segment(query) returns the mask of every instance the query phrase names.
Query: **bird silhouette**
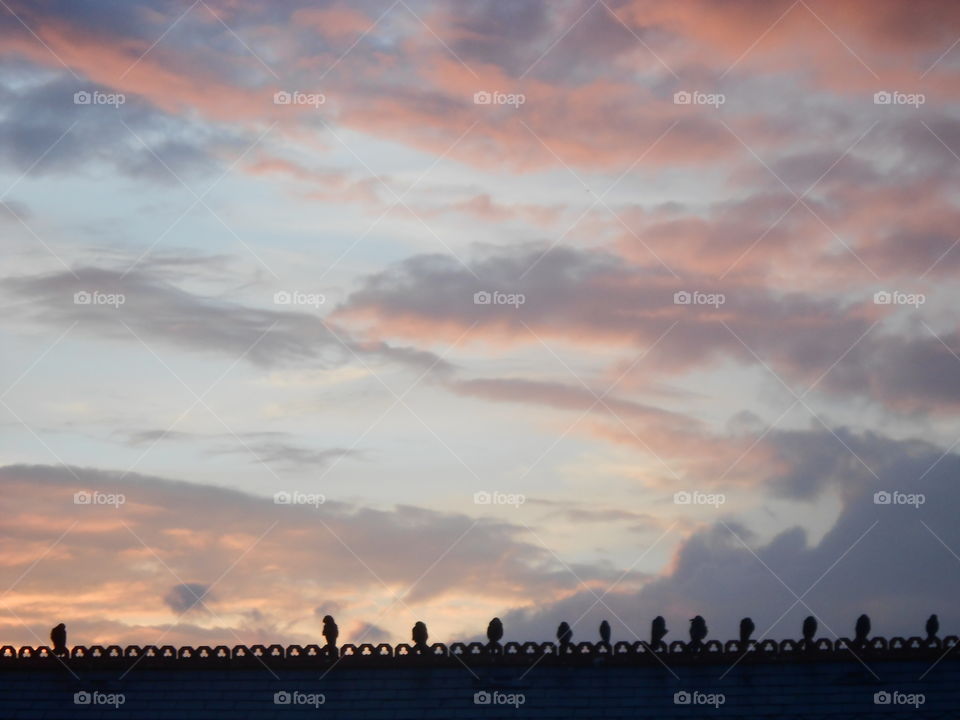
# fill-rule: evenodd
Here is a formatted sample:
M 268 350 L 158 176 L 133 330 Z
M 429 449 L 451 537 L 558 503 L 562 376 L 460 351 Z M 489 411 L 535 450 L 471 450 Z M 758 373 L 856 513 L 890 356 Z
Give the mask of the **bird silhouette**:
M 65 624 L 61 623 L 51 629 L 50 638 L 53 645 L 53 653 L 58 656 L 67 655 L 68 651 L 66 646 L 67 638 L 66 628 Z
M 936 614 L 932 614 L 927 620 L 925 628 L 927 635 L 927 641 L 929 642 L 936 639 L 939 628 L 939 621 Z
M 412 640 L 417 648 L 422 648 L 426 646 L 428 638 L 427 626 L 421 621 L 417 621 L 413 627 L 412 632 Z
M 708 634 L 708 630 L 704 618 L 698 615 L 690 620 L 690 627 L 689 632 L 691 641 L 689 646 L 696 649 L 702 648 L 703 641 Z
M 563 621 L 558 627 L 556 635 L 560 645 L 560 653 L 564 654 L 569 651 L 570 645 L 572 638 L 572 630 L 567 622 Z
M 818 624 L 816 618 L 812 616 L 808 616 L 804 621 L 802 627 L 803 642 L 805 648 L 810 649 L 813 647 L 814 638 L 818 628 Z
M 859 646 L 866 645 L 871 628 L 871 623 L 869 618 L 866 614 L 862 614 L 857 620 L 855 627 L 855 643 Z
M 607 620 L 603 620 L 599 626 L 599 630 L 601 642 L 607 645 L 610 645 L 611 629 L 609 624 Z
M 663 645 L 663 639 L 668 632 L 663 616 L 658 616 L 652 621 L 651 628 L 651 648 L 656 650 Z
M 499 643 L 503 636 L 503 626 L 501 620 L 496 617 L 489 622 L 487 630 L 487 636 L 488 640 L 491 645 Z
M 328 647 L 336 647 L 339 632 L 338 631 L 338 627 L 332 616 L 326 615 L 323 619 L 323 626 L 322 635 L 326 639 Z
M 740 626 L 740 644 L 744 647 L 749 643 L 751 634 L 755 631 L 755 623 L 748 617 L 741 619 Z

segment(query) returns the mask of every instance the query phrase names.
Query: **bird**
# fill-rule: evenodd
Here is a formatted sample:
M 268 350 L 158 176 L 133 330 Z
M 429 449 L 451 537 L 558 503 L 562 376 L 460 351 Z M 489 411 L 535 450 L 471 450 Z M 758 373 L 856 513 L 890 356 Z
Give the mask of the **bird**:
M 809 616 L 803 621 L 802 630 L 804 647 L 811 648 L 818 628 L 818 624 L 816 618 L 813 616 Z
M 332 616 L 326 615 L 323 619 L 323 626 L 322 635 L 326 639 L 328 647 L 335 647 L 339 633 L 338 628 Z
M 427 645 L 428 635 L 427 626 L 421 621 L 417 621 L 413 627 L 412 632 L 412 639 L 416 647 L 423 647 Z
M 751 636 L 755 629 L 755 625 L 751 618 L 747 617 L 741 620 L 740 625 L 740 642 L 741 646 L 746 646 L 749 642 Z
M 599 631 L 602 643 L 609 645 L 610 641 L 611 633 L 611 629 L 607 620 L 603 620 L 599 627 Z
M 664 636 L 668 633 L 668 629 L 666 627 L 664 618 L 662 616 L 658 616 L 652 621 L 651 628 L 651 647 L 655 650 L 659 648 L 663 643 Z
M 862 614 L 857 620 L 855 627 L 855 643 L 861 646 L 866 644 L 871 628 L 871 623 L 869 618 L 866 614 Z
M 61 623 L 51 629 L 50 638 L 53 645 L 53 653 L 56 655 L 65 655 L 68 653 L 66 644 L 67 640 L 66 625 Z
M 927 620 L 925 628 L 927 635 L 927 641 L 929 642 L 936 639 L 939 628 L 939 621 L 936 614 L 932 614 Z
M 708 630 L 704 618 L 698 615 L 690 620 L 690 628 L 689 632 L 691 640 L 690 647 L 698 648 L 702 645 L 704 638 L 708 635 Z
M 568 652 L 572 638 L 572 630 L 567 622 L 563 621 L 558 627 L 556 635 L 560 643 L 560 653 L 563 654 Z
M 489 622 L 487 630 L 487 637 L 490 644 L 497 644 L 503 638 L 503 624 L 499 618 L 495 617 Z

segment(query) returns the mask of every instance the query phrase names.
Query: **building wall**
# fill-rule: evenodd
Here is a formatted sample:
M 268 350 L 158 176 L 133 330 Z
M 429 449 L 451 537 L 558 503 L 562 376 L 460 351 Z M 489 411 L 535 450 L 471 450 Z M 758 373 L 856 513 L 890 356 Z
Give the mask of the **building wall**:
M 465 668 L 461 661 L 446 657 L 442 663 L 393 659 L 343 662 L 329 671 L 329 662 L 317 661 L 300 667 L 255 663 L 175 661 L 166 663 L 142 662 L 131 670 L 131 660 L 66 660 L 67 667 L 51 657 L 0 662 L 0 717 L 12 720 L 23 718 L 135 718 L 139 720 L 211 718 L 255 719 L 336 718 L 366 719 L 449 718 L 798 718 L 960 718 L 960 661 L 952 652 L 921 680 L 933 663 L 928 660 L 867 660 L 878 681 L 858 661 L 742 662 L 726 675 L 730 662 L 670 663 L 674 675 L 659 663 L 634 665 L 598 660 L 570 665 L 550 661 L 537 664 L 482 661 Z M 923 705 L 876 705 L 873 696 L 882 691 L 923 695 Z M 723 700 L 722 705 L 675 704 L 675 693 L 704 693 L 695 700 Z M 296 700 L 323 704 L 274 704 L 275 693 L 303 693 Z M 86 692 L 100 704 L 74 704 L 74 694 Z M 475 694 L 485 693 L 505 703 L 476 704 Z

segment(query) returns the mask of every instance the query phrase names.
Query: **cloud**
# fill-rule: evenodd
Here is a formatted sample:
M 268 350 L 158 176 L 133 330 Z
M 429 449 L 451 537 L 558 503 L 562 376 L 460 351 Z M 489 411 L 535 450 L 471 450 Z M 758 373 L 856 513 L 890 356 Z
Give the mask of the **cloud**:
M 864 611 L 871 616 L 876 635 L 922 635 L 923 622 L 932 611 L 938 613 L 945 628 L 960 625 L 960 615 L 953 600 L 960 591 L 960 575 L 951 549 L 960 547 L 960 536 L 950 510 L 960 499 L 953 478 L 960 469 L 960 457 L 921 441 L 898 441 L 872 434 L 861 435 L 839 430 L 850 451 L 827 432 L 773 432 L 773 441 L 790 460 L 789 470 L 770 478 L 768 487 L 804 502 L 837 493 L 842 507 L 836 521 L 818 542 L 813 543 L 802 528 L 788 524 L 768 541 L 760 541 L 756 533 L 731 517 L 723 517 L 685 538 L 664 574 L 650 580 L 638 593 L 615 589 L 603 598 L 609 608 L 594 604 L 602 588 L 594 594 L 584 591 L 535 610 L 514 610 L 503 617 L 513 637 L 545 637 L 560 620 L 575 621 L 575 638 L 590 639 L 599 620 L 607 618 L 621 640 L 647 639 L 649 622 L 659 613 L 667 617 L 671 640 L 687 640 L 688 619 L 699 613 L 707 619 L 713 639 L 734 639 L 740 618 L 751 615 L 760 632 L 775 638 L 799 638 L 803 618 L 814 613 L 820 620 L 820 635 L 852 637 L 854 620 Z M 880 491 L 925 495 L 924 505 L 875 504 L 874 493 Z M 852 456 L 851 451 L 862 457 L 877 475 L 878 479 Z
M 210 450 L 211 454 L 246 454 L 251 457 L 251 462 L 273 464 L 288 468 L 304 468 L 321 469 L 327 467 L 334 461 L 342 457 L 362 457 L 362 453 L 348 448 L 331 448 L 321 449 L 307 448 L 284 443 L 267 442 L 265 443 L 241 444 Z
M 0 161 L 21 172 L 30 171 L 32 175 L 81 173 L 90 174 L 105 168 L 131 177 L 180 186 L 177 176 L 185 179 L 211 173 L 223 164 L 222 159 L 229 153 L 240 154 L 238 135 L 228 130 L 213 133 L 211 129 L 188 118 L 164 114 L 143 101 L 136 95 L 131 95 L 118 107 L 96 104 L 77 104 L 74 97 L 77 92 L 110 94 L 116 92 L 107 86 L 79 82 L 65 74 L 53 75 L 25 70 L 22 77 L 0 76 L 0 97 L 6 109 L 0 119 Z
M 345 636 L 347 642 L 356 644 L 363 643 L 379 643 L 391 641 L 391 636 L 389 632 L 375 624 L 369 622 L 358 620 L 350 625 Z
M 75 643 L 114 642 L 135 636 L 140 643 L 155 641 L 172 627 L 171 638 L 212 637 L 229 644 L 271 634 L 304 642 L 316 635 L 315 609 L 337 610 L 342 628 L 361 621 L 406 634 L 406 614 L 412 609 L 432 618 L 438 632 L 458 632 L 466 617 L 449 611 L 448 603 L 467 597 L 479 616 L 495 611 L 506 598 L 549 597 L 563 590 L 564 582 L 553 556 L 529 540 L 523 525 L 407 506 L 383 510 L 353 506 L 337 501 L 333 489 L 321 505 L 282 504 L 230 489 L 80 467 L 8 466 L 0 468 L 4 529 L 0 537 L 0 574 L 9 585 L 43 555 L 5 601 L 27 626 L 8 618 L 3 633 L 13 641 L 33 643 L 31 632 L 42 637 L 50 617 L 70 617 L 74 626 L 98 630 L 94 636 L 72 631 Z M 191 609 L 198 594 L 216 598 L 203 616 L 195 615 L 191 623 L 205 629 L 197 634 L 173 616 Z M 580 567 L 583 576 L 613 582 L 613 569 Z M 75 504 L 76 492 L 86 492 L 93 501 Z
M 177 614 L 182 614 L 192 610 L 203 608 L 210 600 L 208 596 L 209 586 L 199 583 L 184 583 L 173 586 L 163 599 L 164 603 Z
M 750 124 L 751 143 L 778 149 L 802 137 L 801 124 L 782 118 L 776 123 L 754 114 L 761 104 L 753 84 L 789 76 L 791 84 L 776 81 L 775 88 L 801 86 L 836 104 L 852 88 L 873 93 L 879 78 L 912 89 L 924 73 L 923 87 L 952 97 L 955 72 L 947 62 L 934 63 L 950 47 L 958 19 L 949 4 L 929 2 L 922 11 L 906 12 L 896 0 L 886 0 L 867 10 L 855 3 L 816 3 L 789 8 L 743 0 L 716 7 L 700 1 L 681 8 L 664 8 L 643 0 L 608 5 L 482 2 L 463 12 L 432 2 L 413 14 L 401 4 L 386 14 L 376 5 L 290 3 L 280 6 L 210 2 L 192 9 L 170 33 L 166 32 L 184 11 L 177 4 L 131 3 L 121 11 L 98 2 L 80 11 L 61 2 L 39 6 L 19 0 L 10 7 L 38 36 L 34 39 L 10 13 L 0 24 L 7 54 L 61 72 L 62 63 L 90 83 L 130 94 L 171 117 L 197 114 L 212 124 L 244 126 L 248 131 L 271 119 L 279 119 L 281 134 L 321 127 L 315 114 L 296 107 L 277 108 L 271 101 L 272 93 L 297 80 L 308 89 L 320 76 L 336 124 L 485 167 L 540 168 L 564 164 L 587 168 L 626 167 L 643 153 L 645 165 L 710 165 L 744 149 L 723 126 L 695 108 L 674 105 L 672 95 L 691 77 L 707 88 L 720 88 L 741 101 L 725 110 Z M 523 92 L 528 100 L 516 113 L 491 113 L 472 104 L 472 93 L 485 88 Z M 451 145 L 479 118 L 484 120 L 454 149 Z M 830 36 L 831 31 L 857 45 L 856 54 Z M 168 148 L 171 156 L 190 157 L 185 146 Z M 821 50 L 814 57 L 804 51 L 814 44 Z
M 300 363 L 318 363 L 329 366 L 361 358 L 391 360 L 422 369 L 431 368 L 440 373 L 451 366 L 428 352 L 380 343 L 356 343 L 342 330 L 336 331 L 318 314 L 305 311 L 256 308 L 193 292 L 176 285 L 171 278 L 172 268 L 152 266 L 148 260 L 126 270 L 87 266 L 50 274 L 6 277 L 2 286 L 22 300 L 29 301 L 34 320 L 60 327 L 78 323 L 82 332 L 114 341 L 157 343 L 190 351 L 211 352 L 228 356 L 235 360 L 242 358 L 258 366 L 271 367 Z M 102 305 L 77 303 L 76 293 L 99 293 L 105 296 L 122 296 L 124 302 Z M 263 304 L 272 303 L 273 293 L 263 292 Z
M 226 455 L 239 455 L 248 457 L 250 462 L 289 469 L 309 468 L 322 470 L 340 457 L 363 458 L 363 452 L 347 448 L 314 448 L 299 444 L 291 434 L 282 432 L 259 432 L 204 434 L 162 429 L 137 430 L 128 434 L 127 442 L 132 446 L 152 445 L 165 440 L 173 442 L 202 442 L 207 444 L 204 453 L 211 456 Z
M 629 264 L 614 254 L 561 247 L 550 250 L 524 247 L 489 251 L 470 265 L 474 274 L 453 258 L 436 255 L 417 255 L 368 278 L 332 316 L 383 337 L 455 339 L 470 327 L 470 341 L 512 347 L 538 344 L 544 339 L 584 347 L 632 348 L 643 354 L 642 373 L 656 377 L 675 376 L 729 362 L 762 370 L 766 378 L 777 382 L 764 366 L 786 381 L 807 388 L 819 379 L 824 391 L 865 398 L 903 412 L 935 411 L 954 412 L 960 403 L 960 363 L 950 349 L 958 344 L 956 333 L 900 332 L 885 328 L 881 321 L 895 308 L 873 305 L 872 292 L 859 302 L 808 292 L 779 292 L 766 286 L 729 279 L 723 282 L 703 276 L 675 278 L 662 271 Z M 523 294 L 525 301 L 521 306 L 476 304 L 473 293 L 481 290 Z M 514 381 L 474 381 L 451 384 L 455 392 L 490 395 Z M 722 295 L 725 301 L 718 306 L 677 304 L 674 294 L 682 290 Z M 528 396 L 537 384 L 527 383 L 523 389 Z

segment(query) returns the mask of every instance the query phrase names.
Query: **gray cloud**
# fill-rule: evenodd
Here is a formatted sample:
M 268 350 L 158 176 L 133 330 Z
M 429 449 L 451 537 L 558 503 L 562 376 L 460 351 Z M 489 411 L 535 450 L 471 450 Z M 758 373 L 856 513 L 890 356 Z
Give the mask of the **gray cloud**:
M 184 583 L 173 586 L 163 599 L 164 604 L 176 613 L 181 614 L 197 609 L 201 609 L 211 600 L 207 596 L 209 589 L 207 585 L 199 583 Z
M 334 316 L 371 323 L 386 336 L 413 325 L 421 336 L 433 328 L 438 332 L 456 332 L 477 323 L 474 332 L 522 343 L 538 343 L 529 330 L 549 339 L 558 337 L 574 343 L 627 342 L 644 350 L 663 337 L 644 361 L 644 373 L 653 368 L 665 375 L 711 366 L 725 359 L 744 365 L 759 366 L 758 357 L 801 391 L 839 360 L 822 381 L 821 389 L 843 395 L 860 396 L 906 412 L 940 409 L 954 411 L 960 406 L 960 363 L 945 346 L 960 346 L 960 337 L 954 331 L 943 334 L 942 342 L 926 333 L 896 334 L 882 325 L 870 330 L 883 311 L 872 304 L 872 290 L 862 303 L 801 293 L 785 293 L 733 279 L 721 283 L 699 275 L 676 279 L 663 272 L 630 265 L 611 253 L 558 248 L 542 256 L 542 247 L 490 251 L 472 264 L 479 280 L 453 258 L 436 255 L 415 256 L 366 279 Z M 674 292 L 687 289 L 723 293 L 727 302 L 720 308 L 674 304 Z M 519 307 L 474 304 L 473 294 L 480 290 L 525 294 L 526 302 Z M 455 388 L 460 392 L 479 392 L 484 386 L 478 380 Z
M 170 280 L 171 269 L 165 266 L 156 269 L 146 261 L 130 271 L 97 267 L 78 267 L 71 271 L 34 276 L 6 277 L 1 285 L 20 299 L 30 301 L 33 319 L 62 327 L 77 322 L 81 331 L 114 341 L 138 342 L 137 337 L 149 344 L 157 342 L 187 350 L 223 354 L 235 359 L 243 357 L 256 365 L 268 367 L 310 362 L 330 367 L 359 358 L 391 360 L 424 370 L 438 359 L 428 352 L 381 343 L 359 343 L 351 339 L 343 329 L 334 330 L 316 313 L 251 307 L 182 289 Z M 80 292 L 124 295 L 121 307 L 76 304 L 74 298 Z M 451 368 L 448 363 L 437 361 L 433 369 L 440 372 Z M 272 302 L 272 295 L 265 294 L 265 302 Z
M 73 95 L 80 91 L 110 93 L 117 91 L 93 83 L 78 81 L 68 74 L 37 73 L 23 69 L 23 77 L 13 78 L 9 75 L 0 76 L 0 99 L 5 109 L 0 121 L 0 161 L 21 172 L 29 170 L 33 176 L 59 172 L 96 172 L 102 165 L 131 177 L 180 186 L 171 171 L 185 180 L 217 170 L 223 164 L 217 153 L 228 151 L 242 152 L 241 139 L 234 131 L 213 133 L 212 129 L 183 117 L 164 114 L 131 94 L 127 94 L 124 103 L 117 108 L 110 105 L 76 104 Z
M 756 535 L 731 517 L 712 524 L 685 540 L 666 574 L 647 583 L 638 593 L 614 591 L 604 599 L 613 612 L 597 605 L 575 628 L 575 636 L 591 640 L 601 619 L 609 619 L 618 638 L 634 640 L 631 630 L 645 640 L 652 617 L 666 615 L 671 633 L 667 640 L 687 639 L 688 619 L 698 613 L 706 616 L 713 638 L 734 638 L 740 617 L 752 616 L 759 632 L 769 629 L 771 638 L 799 637 L 802 619 L 812 613 L 821 618 L 820 634 L 852 636 L 854 619 L 863 611 L 872 616 L 875 634 L 920 635 L 927 615 L 938 612 L 946 633 L 956 633 L 960 618 L 955 599 L 960 591 L 960 571 L 951 550 L 960 549 L 960 532 L 953 516 L 960 494 L 954 479 L 960 470 L 960 458 L 921 441 L 895 441 L 876 435 L 859 435 L 841 430 L 841 438 L 880 476 L 877 481 L 830 432 L 774 432 L 772 442 L 781 449 L 789 470 L 769 480 L 772 490 L 803 501 L 838 492 L 843 506 L 839 518 L 819 542 L 812 544 L 803 529 L 787 526 L 766 544 L 759 544 Z M 513 637 L 543 637 L 562 619 L 573 622 L 595 602 L 595 596 L 582 590 L 568 599 L 534 611 L 516 610 L 503 617 Z M 882 490 L 924 494 L 927 502 L 920 506 L 874 504 L 874 493 Z M 799 604 L 784 583 L 810 606 Z
M 130 432 L 127 437 L 127 443 L 132 446 L 151 445 L 160 441 L 206 443 L 205 454 L 213 456 L 222 455 L 236 455 L 247 456 L 251 462 L 286 468 L 324 468 L 339 457 L 360 458 L 364 455 L 362 451 L 345 448 L 321 448 L 307 447 L 297 442 L 296 438 L 289 433 L 281 432 L 245 432 L 234 435 L 227 433 L 205 434 L 157 429 Z

